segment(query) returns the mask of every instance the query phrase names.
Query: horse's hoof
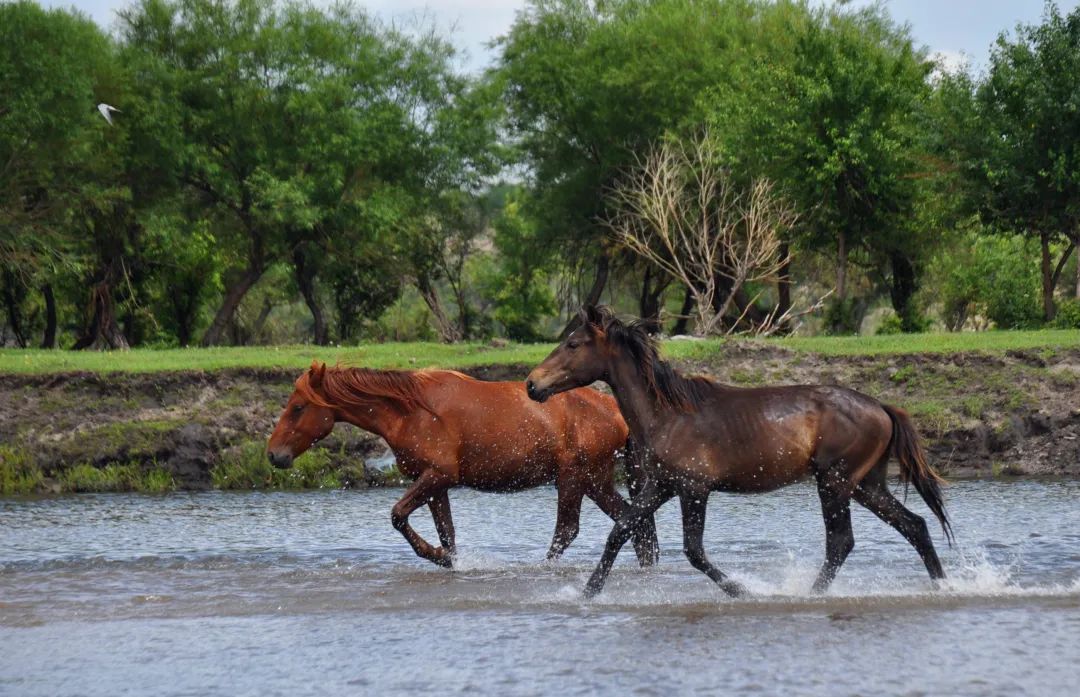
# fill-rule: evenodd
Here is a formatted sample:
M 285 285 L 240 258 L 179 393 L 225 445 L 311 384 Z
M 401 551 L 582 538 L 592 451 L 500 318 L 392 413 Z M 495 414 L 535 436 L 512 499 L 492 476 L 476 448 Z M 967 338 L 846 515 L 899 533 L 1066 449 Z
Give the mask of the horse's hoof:
M 453 568 L 453 562 L 452 555 L 443 548 L 440 547 L 436 549 L 436 554 L 432 560 L 435 564 L 444 568 Z
M 584 589 L 582 594 L 585 599 L 592 599 L 596 597 L 600 592 L 603 589 L 590 583 L 586 585 Z
M 725 593 L 734 598 L 747 597 L 750 595 L 749 591 L 742 585 L 734 581 L 729 580 L 721 583 L 720 587 Z

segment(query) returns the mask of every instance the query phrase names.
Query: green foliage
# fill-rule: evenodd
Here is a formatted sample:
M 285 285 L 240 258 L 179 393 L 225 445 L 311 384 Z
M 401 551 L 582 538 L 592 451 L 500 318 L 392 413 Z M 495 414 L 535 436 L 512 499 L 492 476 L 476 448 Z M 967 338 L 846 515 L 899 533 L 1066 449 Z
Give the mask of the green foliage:
M 1051 326 L 1061 329 L 1080 329 L 1080 299 L 1068 299 L 1059 303 L 1056 316 Z
M 44 476 L 40 468 L 29 452 L 23 448 L 14 445 L 0 444 L 0 494 L 5 495 L 34 493 L 40 489 L 44 481 Z
M 266 444 L 260 441 L 249 441 L 222 453 L 220 460 L 211 471 L 211 479 L 214 487 L 220 489 L 251 489 L 274 488 L 291 489 L 338 488 L 343 485 L 327 451 L 318 448 L 310 450 L 295 460 L 292 468 L 286 470 L 273 468 L 266 455 Z
M 138 464 L 110 464 L 100 468 L 83 462 L 58 473 L 57 479 L 61 490 L 67 492 L 121 492 L 142 491 L 144 480 Z M 156 485 L 159 477 L 155 477 Z
M 500 217 L 496 220 L 494 242 L 498 253 L 493 264 L 480 274 L 480 284 L 484 295 L 494 308 L 493 317 L 503 326 L 508 337 L 517 341 L 534 341 L 543 339 L 539 331 L 542 317 L 555 311 L 555 297 L 547 281 L 544 245 L 534 222 L 524 215 L 521 201 L 512 198 L 505 206 Z
M 1021 236 L 999 236 L 968 232 L 958 244 L 939 255 L 934 262 L 939 297 L 944 306 L 943 315 L 948 328 L 959 331 L 967 322 L 982 317 L 993 322 L 998 328 L 1013 329 L 1035 327 L 1041 322 L 1038 294 L 1039 272 L 1034 263 L 1036 242 Z
M 886 316 L 876 330 L 876 334 L 881 335 L 893 335 L 903 333 L 903 324 L 901 318 L 894 313 Z

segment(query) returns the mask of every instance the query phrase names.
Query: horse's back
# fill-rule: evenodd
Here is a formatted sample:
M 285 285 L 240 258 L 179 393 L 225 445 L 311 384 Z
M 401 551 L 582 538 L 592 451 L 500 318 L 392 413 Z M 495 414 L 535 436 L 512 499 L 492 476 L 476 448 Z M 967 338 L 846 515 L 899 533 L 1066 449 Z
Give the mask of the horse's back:
M 716 383 L 710 394 L 696 409 L 670 421 L 659 446 L 669 457 L 681 461 L 691 476 L 695 472 L 712 482 L 713 488 L 747 492 L 772 490 L 809 475 L 815 462 L 830 462 L 867 451 L 869 458 L 887 443 L 890 431 L 888 416 L 877 400 L 851 389 L 832 385 L 797 385 L 741 388 Z

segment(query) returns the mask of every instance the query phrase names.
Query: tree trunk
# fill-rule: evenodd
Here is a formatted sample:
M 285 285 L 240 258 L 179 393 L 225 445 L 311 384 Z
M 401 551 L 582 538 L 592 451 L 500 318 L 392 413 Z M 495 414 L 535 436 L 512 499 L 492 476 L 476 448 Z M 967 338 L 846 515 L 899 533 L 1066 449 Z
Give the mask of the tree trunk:
M 263 306 L 252 327 L 249 339 L 251 341 L 257 341 L 259 340 L 266 323 L 274 307 L 273 303 L 269 297 L 264 297 L 264 301 Z
M 1066 265 L 1076 246 L 1075 240 L 1070 239 L 1069 244 L 1062 254 L 1054 268 L 1051 281 L 1052 288 L 1056 288 Z
M 115 317 L 111 283 L 107 277 L 92 287 L 91 291 L 90 320 L 82 337 L 78 339 L 73 347 L 74 350 L 104 350 L 129 349 L 129 344 L 118 325 Z
M 838 233 L 837 259 L 836 278 L 836 301 L 843 302 L 846 298 L 846 271 L 848 254 L 844 232 L 841 229 Z
M 19 305 L 19 300 L 16 296 L 16 288 L 17 280 L 14 273 L 9 269 L 5 269 L 3 275 L 3 298 L 8 317 L 8 322 L 19 348 L 25 348 L 27 343 L 22 330 L 21 313 Z
M 660 318 L 660 298 L 670 283 L 670 278 L 666 277 L 654 285 L 653 281 L 658 273 L 663 273 L 654 270 L 652 265 L 646 267 L 639 299 L 639 316 L 645 320 L 650 320 L 658 323 Z
M 780 247 L 779 254 L 784 261 L 779 271 L 777 282 L 777 292 L 778 300 L 776 316 L 781 317 L 791 309 L 791 267 L 790 246 L 788 242 L 783 242 Z
M 610 270 L 610 259 L 607 250 L 601 250 L 596 262 L 596 269 L 592 286 L 581 304 L 588 306 L 594 306 L 599 302 L 607 282 Z M 563 340 L 580 325 L 580 317 L 575 313 L 559 335 L 559 341 Z
M 693 309 L 695 300 L 693 292 L 690 287 L 686 287 L 683 302 L 680 309 L 679 316 L 672 330 L 672 335 L 683 335 L 687 334 L 688 325 L 690 317 L 690 313 Z
M 432 314 L 435 320 L 441 341 L 445 343 L 456 343 L 459 339 L 456 328 L 446 315 L 444 311 L 437 291 L 427 274 L 420 274 L 416 280 L 416 286 Z
M 453 285 L 455 301 L 458 307 L 458 333 L 461 339 L 468 340 L 472 329 L 471 322 L 472 315 L 468 305 L 464 290 L 463 284 L 459 283 Z
M 316 345 L 329 345 L 328 325 L 326 320 L 325 313 L 319 301 L 315 284 L 315 270 L 307 260 L 302 247 L 298 246 L 293 252 L 294 274 L 297 284 L 313 318 L 313 340 Z
M 56 349 L 57 320 L 57 311 L 54 291 L 50 283 L 45 283 L 41 289 L 44 297 L 46 312 L 46 322 L 42 341 L 41 348 L 46 349 Z
M 1050 234 L 1044 231 L 1040 233 L 1041 253 L 1042 291 L 1042 298 L 1044 318 L 1046 322 L 1053 321 L 1055 314 L 1055 308 L 1053 294 L 1054 289 L 1053 278 L 1053 268 L 1050 250 Z
M 219 344 L 245 295 L 261 277 L 263 272 L 263 264 L 250 264 L 237 281 L 229 287 L 217 312 L 211 324 L 204 334 L 201 342 L 202 346 L 207 347 Z
M 908 257 L 899 251 L 893 250 L 889 255 L 892 274 L 892 281 L 890 289 L 890 294 L 893 308 L 901 321 L 901 329 L 905 332 L 913 332 L 919 329 L 914 314 L 914 310 L 911 306 L 912 299 L 917 287 L 915 268 Z

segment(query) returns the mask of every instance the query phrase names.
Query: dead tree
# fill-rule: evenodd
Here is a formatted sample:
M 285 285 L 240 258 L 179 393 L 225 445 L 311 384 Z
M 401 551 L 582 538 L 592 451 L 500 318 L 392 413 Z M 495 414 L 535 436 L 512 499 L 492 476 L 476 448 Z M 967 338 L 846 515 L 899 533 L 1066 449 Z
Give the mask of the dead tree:
M 737 323 L 725 325 L 722 319 L 732 311 L 738 312 L 736 300 L 746 283 L 775 277 L 788 263 L 780 238 L 796 221 L 795 209 L 782 199 L 768 180 L 758 179 L 742 189 L 735 184 L 706 131 L 683 142 L 663 141 L 644 155 L 607 196 L 614 214 L 608 223 L 620 243 L 685 286 L 693 299 L 695 333 L 702 336 L 734 331 Z M 751 327 L 752 332 L 768 331 L 768 327 L 759 323 Z M 770 313 L 763 321 L 776 322 L 778 313 Z

